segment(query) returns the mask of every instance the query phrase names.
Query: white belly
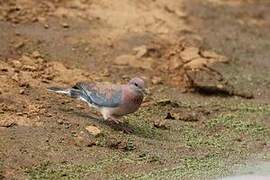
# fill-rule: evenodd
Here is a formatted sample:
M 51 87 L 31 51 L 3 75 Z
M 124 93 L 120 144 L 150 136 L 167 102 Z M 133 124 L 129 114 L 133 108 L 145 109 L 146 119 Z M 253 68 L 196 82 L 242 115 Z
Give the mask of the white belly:
M 105 119 L 107 119 L 111 116 L 117 117 L 125 115 L 131 113 L 135 112 L 137 109 L 138 111 L 139 105 L 134 105 L 132 106 L 122 106 L 114 108 L 108 107 L 99 108 L 100 111 L 104 118 Z

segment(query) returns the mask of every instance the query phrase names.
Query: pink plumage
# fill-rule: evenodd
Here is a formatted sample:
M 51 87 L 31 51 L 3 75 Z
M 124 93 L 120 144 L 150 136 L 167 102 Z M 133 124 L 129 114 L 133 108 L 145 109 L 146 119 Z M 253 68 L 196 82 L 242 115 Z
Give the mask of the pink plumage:
M 65 94 L 73 98 L 81 100 L 85 102 L 90 106 L 95 108 L 99 110 L 105 120 L 111 120 L 118 123 L 120 117 L 134 112 L 138 110 L 140 106 L 143 101 L 145 91 L 145 87 L 144 82 L 141 78 L 135 78 L 131 79 L 127 84 L 120 85 L 103 83 L 90 83 L 80 82 L 71 88 L 57 88 L 55 87 L 49 88 L 49 91 L 53 91 L 53 92 Z

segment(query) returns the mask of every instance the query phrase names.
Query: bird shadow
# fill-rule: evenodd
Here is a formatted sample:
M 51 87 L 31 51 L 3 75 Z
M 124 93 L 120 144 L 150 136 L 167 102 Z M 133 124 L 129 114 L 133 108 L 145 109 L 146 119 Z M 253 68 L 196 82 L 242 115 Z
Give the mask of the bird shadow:
M 214 96 L 227 97 L 234 96 L 234 93 L 233 95 L 232 90 L 224 89 L 225 88 L 220 88 L 213 86 L 195 86 L 194 89 L 194 91 L 202 95 L 207 96 Z
M 126 122 L 122 122 L 116 123 L 112 121 L 109 121 L 105 120 L 101 117 L 99 117 L 93 114 L 90 114 L 78 111 L 73 111 L 76 115 L 87 119 L 91 119 L 93 121 L 97 123 L 101 123 L 101 124 L 109 127 L 113 129 L 114 130 L 119 131 L 123 131 L 125 133 L 129 134 L 134 132 L 134 127 L 128 123 Z
M 207 96 L 211 96 L 228 97 L 236 96 L 241 97 L 247 99 L 252 99 L 253 97 L 253 95 L 249 93 L 245 92 L 240 92 L 236 91 L 233 87 L 227 88 L 229 87 L 224 87 L 220 88 L 215 86 L 202 86 L 196 85 L 198 86 L 194 86 L 194 91 L 202 95 Z

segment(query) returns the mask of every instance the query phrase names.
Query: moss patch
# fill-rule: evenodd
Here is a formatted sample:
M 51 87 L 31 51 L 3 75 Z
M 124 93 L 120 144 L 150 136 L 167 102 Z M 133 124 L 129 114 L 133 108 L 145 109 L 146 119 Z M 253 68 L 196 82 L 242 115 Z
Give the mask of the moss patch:
M 268 105 L 244 104 L 226 104 L 222 103 L 218 104 L 213 103 L 207 104 L 191 104 L 185 103 L 180 106 L 156 105 L 142 109 L 136 113 L 125 118 L 133 128 L 135 132 L 131 134 L 119 134 L 119 132 L 108 132 L 103 136 L 98 138 L 100 148 L 109 148 L 106 144 L 110 138 L 115 137 L 121 141 L 127 141 L 127 147 L 132 149 L 128 151 L 123 151 L 115 149 L 111 149 L 112 153 L 119 152 L 117 156 L 108 155 L 107 157 L 100 161 L 93 163 L 81 165 L 67 164 L 44 164 L 26 171 L 30 179 L 77 179 L 94 177 L 120 179 L 189 179 L 207 178 L 226 175 L 231 173 L 231 167 L 236 163 L 243 162 L 249 155 L 258 151 L 262 151 L 265 145 L 270 139 L 270 130 L 263 120 L 265 116 L 269 116 L 270 110 Z M 177 120 L 168 120 L 171 127 L 170 130 L 161 130 L 154 127 L 152 123 L 155 118 L 165 118 L 167 112 L 178 108 L 185 110 L 191 110 L 195 112 L 206 109 L 213 113 L 198 122 L 188 122 Z

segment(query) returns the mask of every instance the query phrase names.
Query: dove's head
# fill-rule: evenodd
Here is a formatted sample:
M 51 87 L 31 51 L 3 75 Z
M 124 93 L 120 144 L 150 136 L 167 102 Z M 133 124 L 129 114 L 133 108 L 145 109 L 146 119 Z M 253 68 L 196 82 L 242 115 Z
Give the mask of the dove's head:
M 145 89 L 145 85 L 144 80 L 138 77 L 134 77 L 136 78 L 132 78 L 129 82 L 128 84 L 132 86 L 137 90 L 141 91 L 142 93 L 147 94 L 146 90 Z

